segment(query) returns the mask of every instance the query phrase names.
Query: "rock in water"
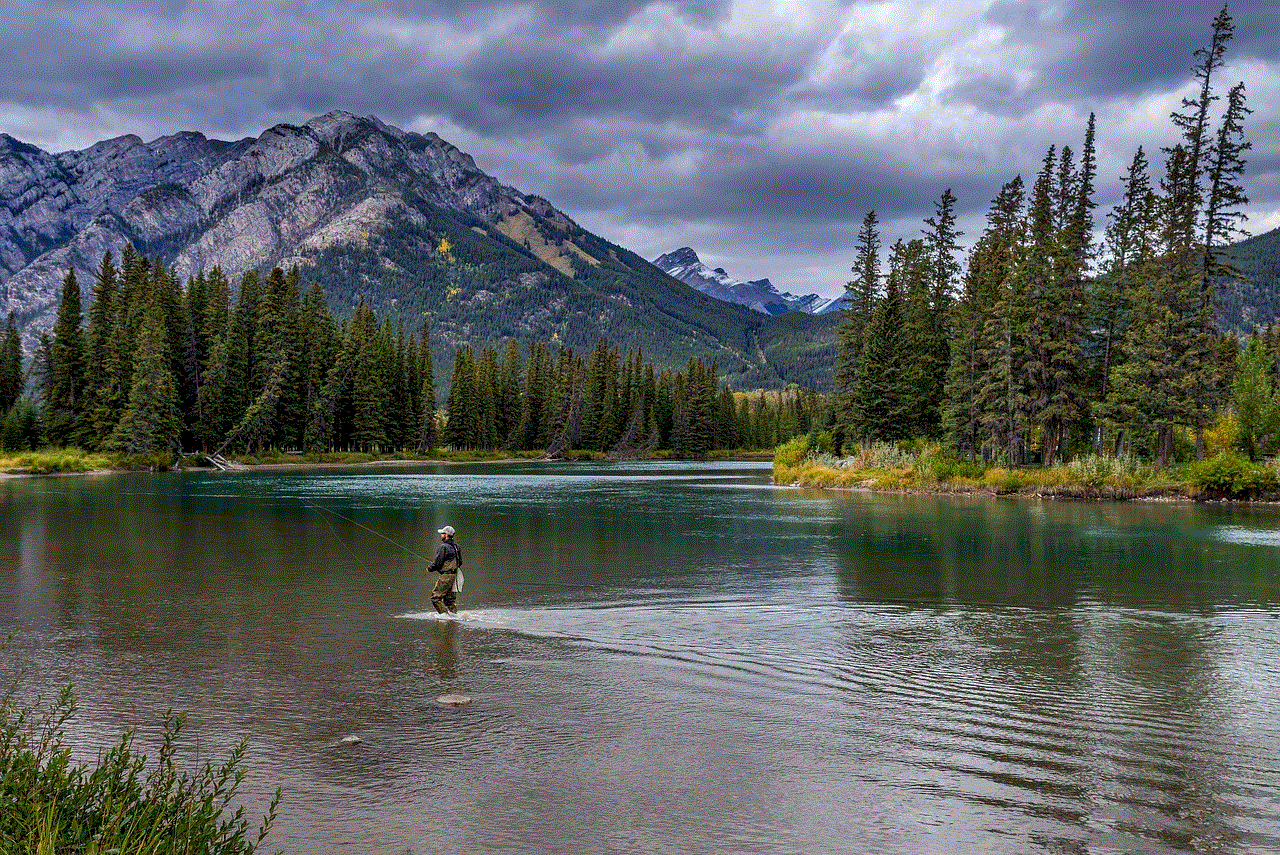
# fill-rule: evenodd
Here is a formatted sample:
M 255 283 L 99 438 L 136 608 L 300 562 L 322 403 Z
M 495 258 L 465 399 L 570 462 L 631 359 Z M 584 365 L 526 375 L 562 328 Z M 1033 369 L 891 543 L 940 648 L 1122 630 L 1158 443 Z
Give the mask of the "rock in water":
M 468 704 L 472 701 L 469 697 L 456 694 L 446 694 L 437 698 L 438 703 L 449 706 L 460 706 Z
M 340 744 L 345 745 L 353 745 L 361 743 L 362 739 L 359 737 L 354 735 L 350 735 L 340 739 Z

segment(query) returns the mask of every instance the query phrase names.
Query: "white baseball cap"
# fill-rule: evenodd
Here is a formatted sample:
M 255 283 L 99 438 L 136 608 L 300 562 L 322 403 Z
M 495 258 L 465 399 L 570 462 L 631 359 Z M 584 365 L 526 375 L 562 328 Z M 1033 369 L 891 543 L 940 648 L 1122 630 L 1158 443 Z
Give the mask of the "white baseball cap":
M 451 526 L 447 525 L 437 531 L 438 534 L 444 534 L 452 537 L 455 533 L 455 529 Z

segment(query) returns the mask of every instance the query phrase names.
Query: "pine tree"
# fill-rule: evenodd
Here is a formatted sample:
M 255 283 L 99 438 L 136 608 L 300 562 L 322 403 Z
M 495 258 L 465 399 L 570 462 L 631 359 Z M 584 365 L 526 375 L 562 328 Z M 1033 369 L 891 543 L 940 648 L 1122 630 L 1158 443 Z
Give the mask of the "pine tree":
M 323 292 L 318 284 L 313 284 L 301 302 L 298 323 L 298 337 L 299 357 L 297 377 L 300 400 L 299 418 L 295 430 L 302 447 L 307 447 L 306 426 L 322 398 L 329 368 L 334 364 L 341 342 L 339 329 L 331 314 Z
M 45 397 L 47 428 L 50 441 L 57 445 L 68 445 L 79 441 L 85 414 L 84 392 L 86 373 L 81 290 L 73 269 L 65 276 L 51 342 L 51 360 L 45 380 Z
M 984 339 L 984 328 L 1016 267 L 1023 238 L 1023 213 L 1024 195 L 1022 178 L 1017 177 L 1004 185 L 989 209 L 986 228 L 970 254 L 965 274 L 963 291 L 952 313 L 951 355 L 943 406 L 944 429 L 950 446 L 968 459 L 974 459 L 984 447 L 983 414 L 980 393 L 984 376 L 992 367 L 988 361 L 994 350 L 992 343 Z
M 919 390 L 920 408 L 917 431 L 926 436 L 938 436 L 942 430 L 942 414 L 945 408 L 945 384 L 951 357 L 950 323 L 955 301 L 955 293 L 961 270 L 958 239 L 964 234 L 957 229 L 955 208 L 957 200 L 949 187 L 935 204 L 935 216 L 925 219 L 924 244 L 930 274 L 928 298 L 928 326 L 922 329 L 925 339 L 921 342 L 920 363 L 922 384 Z
M 18 329 L 15 312 L 9 311 L 4 334 L 0 341 L 0 416 L 12 408 L 22 395 L 23 389 L 23 365 L 21 337 Z
M 904 304 L 902 291 L 906 246 L 900 239 L 893 247 L 884 295 L 877 301 L 867 329 L 855 384 L 852 426 L 855 434 L 867 441 L 892 441 L 909 437 L 912 431 L 910 403 L 905 396 L 907 391 L 903 357 Z M 767 438 L 773 442 L 781 441 L 776 426 Z
M 878 293 L 880 276 L 878 219 L 873 209 L 865 216 L 858 235 L 856 261 L 853 269 L 854 277 L 846 286 L 844 303 L 840 310 L 841 322 L 837 332 L 837 359 L 834 394 L 836 415 L 836 430 L 847 448 L 860 438 L 854 430 L 855 388 L 866 332 Z
M 133 375 L 126 407 L 111 436 L 110 446 L 127 455 L 178 451 L 182 425 L 179 407 L 177 385 L 173 372 L 168 329 L 162 309 L 163 294 L 153 291 L 143 315 L 145 319 L 140 330 Z
M 243 414 L 268 378 L 269 373 L 258 369 L 258 351 L 255 340 L 258 326 L 259 304 L 262 298 L 262 283 L 256 271 L 251 270 L 242 275 L 236 302 L 229 321 L 227 348 L 226 390 L 225 397 L 226 411 L 236 420 Z
M 1144 286 L 1140 278 L 1151 273 L 1157 249 L 1157 200 L 1151 188 L 1147 162 L 1143 148 L 1138 148 L 1123 179 L 1124 189 L 1121 200 L 1108 215 L 1111 221 L 1104 238 L 1106 258 L 1100 274 L 1094 281 L 1089 297 L 1091 328 L 1097 334 L 1091 345 L 1093 369 L 1091 385 L 1097 416 L 1120 428 L 1124 421 L 1109 410 L 1108 403 L 1113 385 L 1112 375 L 1121 353 L 1120 346 L 1133 314 L 1138 291 Z M 1094 438 L 1094 453 L 1103 453 L 1103 426 L 1099 423 Z M 1122 443 L 1118 436 L 1113 446 L 1119 454 Z
M 514 444 L 518 449 L 546 449 L 550 441 L 550 430 L 555 411 L 554 382 L 554 369 L 549 346 L 544 341 L 536 341 L 531 344 L 521 401 L 520 422 L 517 432 L 518 438 Z
M 366 306 L 353 319 L 349 335 L 357 342 L 355 363 L 350 385 L 353 407 L 351 441 L 355 448 L 368 452 L 375 452 L 388 445 L 385 413 L 388 405 L 387 364 L 390 348 L 390 327 L 385 323 L 379 328 L 374 311 Z
M 519 342 L 512 338 L 508 343 L 500 365 L 498 389 L 497 435 L 500 446 L 511 448 L 515 447 L 524 407 L 521 399 L 522 379 L 524 369 Z
M 436 421 L 437 406 L 432 349 L 430 345 L 428 322 L 424 320 L 422 328 L 419 356 L 420 364 L 419 372 L 421 387 L 420 386 L 417 444 L 418 451 L 425 451 L 436 447 L 438 440 Z
M 1240 278 L 1240 272 L 1224 258 L 1220 250 L 1235 238 L 1244 234 L 1240 224 L 1247 216 L 1240 208 L 1249 201 L 1240 182 L 1246 161 L 1243 155 L 1253 146 L 1243 138 L 1243 118 L 1252 112 L 1245 104 L 1245 86 L 1241 81 L 1229 90 L 1226 109 L 1210 155 L 1208 174 L 1209 191 L 1204 220 L 1204 255 L 1202 266 L 1207 282 L 1223 277 Z
M 491 346 L 485 346 L 475 366 L 475 373 L 473 382 L 474 398 L 472 405 L 467 411 L 469 419 L 473 421 L 476 447 L 482 450 L 491 450 L 499 446 L 500 438 L 498 432 L 498 411 L 500 406 L 499 393 L 498 360 L 496 350 Z
M 449 391 L 446 402 L 446 418 L 443 442 L 456 450 L 470 450 L 478 447 L 475 416 L 476 399 L 474 354 L 469 345 L 456 350 Z

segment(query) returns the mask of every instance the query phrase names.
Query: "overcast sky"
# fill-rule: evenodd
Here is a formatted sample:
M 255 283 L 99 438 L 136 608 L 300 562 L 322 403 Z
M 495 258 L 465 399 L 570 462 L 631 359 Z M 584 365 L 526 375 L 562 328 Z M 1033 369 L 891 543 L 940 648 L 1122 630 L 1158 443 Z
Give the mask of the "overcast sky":
M 1080 149 L 1088 113 L 1097 113 L 1099 226 L 1119 191 L 1119 179 L 1140 144 L 1159 172 L 1162 147 L 1177 141 L 1168 115 L 1193 88 L 1190 69 L 1222 3 L 1184 2 L 855 2 L 735 0 L 541 0 L 502 2 L 375 0 L 0 0 L 0 131 L 54 152 L 129 133 L 148 139 L 190 128 L 224 140 L 256 135 L 277 122 L 299 123 L 335 108 L 378 117 L 405 130 L 434 131 L 472 155 L 482 169 L 522 191 L 544 195 L 580 224 L 649 258 L 687 244 L 738 279 L 769 277 L 781 290 L 837 295 L 849 277 L 856 231 L 868 209 L 878 212 L 884 243 L 915 237 L 945 188 L 957 195 L 966 247 L 976 238 L 998 187 L 1018 173 L 1030 180 L 1050 144 Z M 1280 3 L 1231 2 L 1236 31 L 1216 90 L 1246 82 L 1250 231 L 1256 235 L 1280 225 Z

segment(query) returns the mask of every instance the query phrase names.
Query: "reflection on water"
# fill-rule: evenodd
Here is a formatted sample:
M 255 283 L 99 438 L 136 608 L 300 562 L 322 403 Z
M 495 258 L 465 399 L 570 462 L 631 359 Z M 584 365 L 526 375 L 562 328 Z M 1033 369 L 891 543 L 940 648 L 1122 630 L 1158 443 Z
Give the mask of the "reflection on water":
M 503 852 L 1260 853 L 1280 849 L 1280 674 L 1280 513 L 1276 509 L 1070 503 L 832 494 L 773 488 L 762 464 L 594 464 L 330 470 L 0 482 L 0 627 L 24 627 L 1 668 L 27 663 L 31 689 L 75 682 L 83 700 L 72 738 L 86 758 L 131 724 L 153 737 L 164 708 L 186 709 L 199 755 L 210 757 L 250 737 L 249 811 L 263 807 L 277 782 L 286 794 L 272 846 L 307 853 Z M 468 563 L 459 619 L 441 619 L 431 610 L 425 565 L 441 524 L 455 525 Z M 437 703 L 448 692 L 472 698 L 465 708 Z

